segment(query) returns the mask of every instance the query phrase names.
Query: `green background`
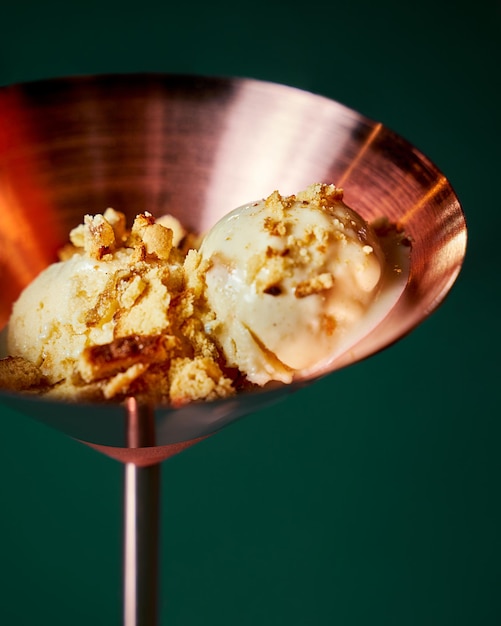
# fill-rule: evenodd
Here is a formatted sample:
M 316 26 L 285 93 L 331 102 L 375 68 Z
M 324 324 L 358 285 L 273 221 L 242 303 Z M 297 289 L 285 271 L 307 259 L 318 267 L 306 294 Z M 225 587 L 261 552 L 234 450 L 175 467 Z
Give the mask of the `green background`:
M 120 71 L 157 71 L 249 76 L 298 86 L 334 98 L 384 123 L 414 143 L 445 172 L 462 202 L 469 223 L 469 249 L 463 271 L 444 305 L 412 334 L 388 350 L 297 393 L 279 405 L 243 420 L 162 465 L 161 624 L 172 626 L 328 626 L 493 626 L 501 623 L 500 566 L 500 413 L 498 407 L 500 337 L 498 332 L 500 199 L 499 188 L 501 4 L 494 0 L 460 4 L 426 0 L 411 4 L 400 1 L 307 2 L 294 4 L 273 0 L 236 3 L 101 2 L 33 2 L 3 3 L 0 18 L 0 84 L 55 76 Z M 119 625 L 121 617 L 121 536 L 122 466 L 79 443 L 1 407 L 0 623 L 8 625 Z

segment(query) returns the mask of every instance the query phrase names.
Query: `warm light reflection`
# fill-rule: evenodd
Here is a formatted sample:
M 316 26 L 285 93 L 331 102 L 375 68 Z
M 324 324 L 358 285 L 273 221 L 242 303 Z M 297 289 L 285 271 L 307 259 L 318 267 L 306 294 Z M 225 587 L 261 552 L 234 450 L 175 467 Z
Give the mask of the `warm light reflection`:
M 313 108 L 310 94 L 292 90 L 282 94 L 280 86 L 265 86 L 262 91 L 253 84 L 244 84 L 235 92 L 216 149 L 207 200 L 209 207 L 225 198 L 228 211 L 250 201 L 258 200 L 277 189 L 284 195 L 295 193 L 313 182 L 339 183 L 329 179 L 329 164 L 341 159 L 351 138 L 351 128 L 338 126 L 333 134 L 333 121 L 339 113 L 334 102 L 318 97 Z M 234 174 L 238 179 L 238 186 L 228 171 L 229 163 L 239 164 Z M 269 92 L 272 88 L 277 91 L 270 107 Z M 337 105 L 343 112 L 342 105 Z
M 268 195 L 276 187 L 283 193 L 295 193 L 313 182 L 331 182 L 344 187 L 351 205 L 370 218 L 382 215 L 402 223 L 414 242 L 411 255 L 411 276 L 401 297 L 375 331 L 368 334 L 336 369 L 379 351 L 406 335 L 439 305 L 458 274 L 465 250 L 466 226 L 459 202 L 450 186 L 426 157 L 391 131 L 335 101 L 285 86 L 246 79 L 140 74 L 62 78 L 0 89 L 0 324 L 4 324 L 20 288 L 54 258 L 58 246 L 65 241 L 70 228 L 81 221 L 82 214 L 114 205 L 131 213 L 136 208 L 154 210 L 167 201 L 172 212 L 188 220 L 189 226 L 202 231 L 234 206 Z M 37 418 L 121 461 L 149 465 L 218 430 L 238 418 L 276 402 L 283 390 L 278 388 L 240 395 L 219 404 L 195 404 L 174 410 L 166 405 L 155 408 L 155 445 L 142 448 L 125 448 L 122 407 L 76 404 L 70 412 L 58 401 L 46 401 L 50 410 L 41 411 Z M 291 392 L 308 381 L 299 381 L 288 387 Z M 26 408 L 23 397 L 18 397 L 20 411 Z
M 1 244 L 0 255 L 3 265 L 8 265 L 13 277 L 19 285 L 24 286 L 47 265 L 47 255 L 44 245 L 38 238 L 32 218 L 24 209 L 9 184 L 0 182 L 0 209 L 1 221 L 0 240 Z
M 381 123 L 377 123 L 365 141 L 361 145 L 355 156 L 353 157 L 348 166 L 336 182 L 337 187 L 343 187 L 343 186 L 355 168 L 359 167 L 360 161 L 362 160 L 369 149 L 375 141 L 381 131 L 384 127 Z
M 409 206 L 405 211 L 399 221 L 403 226 L 411 221 L 414 215 L 418 213 L 427 205 L 432 203 L 435 197 L 442 193 L 445 189 L 449 187 L 449 184 L 446 178 L 442 175 L 438 175 L 438 180 L 433 186 L 425 190 L 416 202 Z
M 54 259 L 55 240 L 53 211 L 49 202 L 50 194 L 42 183 L 39 171 L 38 160 L 42 158 L 37 148 L 36 140 L 30 128 L 29 119 L 24 110 L 22 100 L 16 96 L 16 92 L 3 93 L 0 99 L 0 285 L 1 289 L 0 312 L 0 325 L 4 326 L 9 316 L 12 303 L 17 297 L 22 288 Z

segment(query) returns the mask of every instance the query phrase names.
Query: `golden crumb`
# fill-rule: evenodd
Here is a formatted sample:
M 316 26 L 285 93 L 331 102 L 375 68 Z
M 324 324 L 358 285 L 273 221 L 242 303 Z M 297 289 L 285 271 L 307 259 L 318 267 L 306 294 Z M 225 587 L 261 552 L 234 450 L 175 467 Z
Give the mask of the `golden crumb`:
M 44 378 L 39 368 L 34 364 L 21 357 L 14 356 L 10 356 L 0 360 L 0 388 L 8 389 L 12 391 L 21 391 L 39 387 L 44 385 Z
M 202 258 L 198 251 L 192 249 L 187 252 L 184 262 L 183 267 L 185 279 L 185 286 L 187 290 L 191 290 L 197 298 L 202 296 L 205 285 L 204 275 L 207 268 L 207 262 L 202 263 Z
M 156 223 L 172 231 L 172 245 L 176 247 L 180 246 L 185 238 L 190 234 L 184 227 L 178 219 L 171 215 L 166 214 L 161 216 L 156 219 Z
M 173 246 L 173 231 L 159 224 L 155 223 L 146 227 L 143 233 L 143 242 L 148 256 L 164 260 L 168 259 Z
M 126 219 L 124 214 L 109 207 L 103 214 L 89 215 L 84 216 L 84 222 L 70 231 L 70 243 L 63 247 L 59 255 L 61 260 L 65 260 L 78 252 L 85 252 L 89 257 L 99 260 L 108 260 L 117 249 L 124 248 L 131 248 L 134 252 L 130 260 L 136 262 L 151 258 L 163 260 L 168 260 L 174 246 L 187 234 L 183 231 L 181 232 L 179 223 L 175 218 L 163 217 L 163 222 L 147 212 L 137 215 L 129 232 L 126 227 Z M 175 234 L 168 224 L 177 229 Z
M 314 205 L 322 207 L 323 209 L 333 207 L 343 200 L 344 190 L 332 184 L 315 183 L 310 185 L 305 189 L 294 195 L 283 196 L 276 190 L 266 198 L 265 202 L 267 207 L 271 209 L 276 215 L 276 225 L 286 216 L 288 210 L 293 206 L 295 202 L 300 202 L 305 205 Z M 269 230 L 270 225 L 266 226 Z
M 122 245 L 126 239 L 127 235 L 127 231 L 126 218 L 124 214 L 112 208 L 107 208 L 103 215 L 104 219 L 111 225 L 114 232 L 115 237 L 115 241 L 118 245 Z
M 264 229 L 270 233 L 270 235 L 275 236 L 281 237 L 286 235 L 287 231 L 287 226 L 285 220 L 280 220 L 274 219 L 270 217 L 266 217 L 264 220 Z
M 116 241 L 113 227 L 103 216 L 99 214 L 94 216 L 89 215 L 85 216 L 84 225 L 85 229 L 84 236 L 84 247 L 89 256 L 96 259 L 101 260 L 105 255 L 110 254 L 115 250 Z
M 336 206 L 343 198 L 344 193 L 343 189 L 339 188 L 332 184 L 315 183 L 309 186 L 304 190 L 300 192 L 296 195 L 296 200 L 317 205 L 323 208 L 328 208 Z
M 90 346 L 84 349 L 78 365 L 79 372 L 85 382 L 91 382 L 109 377 L 124 371 L 137 364 L 148 364 L 164 362 L 176 355 L 180 354 L 182 345 L 180 339 L 174 336 L 168 335 L 146 336 L 133 335 L 116 339 L 109 344 Z
M 285 215 L 285 210 L 291 205 L 294 200 L 294 196 L 285 197 L 280 194 L 276 189 L 266 198 L 265 202 L 266 206 L 272 210 L 276 219 L 279 220 L 283 219 Z
M 218 364 L 208 357 L 195 357 L 194 359 L 184 358 L 174 360 L 171 368 L 170 391 L 170 402 L 177 407 L 196 400 L 212 400 L 234 396 L 235 392 L 230 379 L 225 377 Z
M 149 365 L 145 363 L 137 363 L 127 368 L 124 372 L 120 372 L 108 379 L 103 386 L 103 396 L 108 400 L 120 395 L 122 396 L 128 393 L 133 383 L 148 370 Z
M 334 284 L 334 278 L 331 273 L 326 272 L 309 279 L 311 280 L 304 281 L 298 284 L 295 289 L 295 296 L 298 298 L 302 298 L 328 290 L 332 288 Z

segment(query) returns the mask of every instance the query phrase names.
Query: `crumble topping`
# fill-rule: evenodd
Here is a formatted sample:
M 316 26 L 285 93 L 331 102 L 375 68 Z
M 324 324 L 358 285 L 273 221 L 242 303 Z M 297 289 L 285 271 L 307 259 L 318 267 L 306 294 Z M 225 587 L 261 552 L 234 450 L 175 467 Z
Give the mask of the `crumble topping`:
M 196 249 L 189 247 L 197 241 L 172 215 L 157 219 L 148 212 L 137 215 L 131 228 L 127 229 L 125 214 L 110 208 L 102 214 L 85 216 L 83 222 L 70 232 L 69 241 L 59 252 L 59 260 L 78 263 L 80 259 L 95 263 L 108 277 L 104 286 L 93 287 L 92 272 L 87 272 L 74 293 L 81 310 L 74 313 L 81 328 L 75 334 L 83 338 L 79 357 L 72 361 L 62 356 L 65 347 L 58 344 L 63 322 L 51 332 L 54 339 L 51 352 L 36 363 L 19 356 L 0 360 L 0 387 L 18 391 L 32 391 L 54 397 L 78 400 L 119 400 L 130 394 L 176 405 L 191 401 L 232 396 L 236 391 L 235 382 L 224 374 L 219 364 L 223 359 L 215 343 L 206 333 L 201 319 L 206 306 L 204 298 L 204 271 L 206 267 Z M 56 363 L 62 373 L 58 376 L 52 376 Z M 86 289 L 89 294 L 87 299 L 82 294 Z
M 59 252 L 60 263 L 46 268 L 31 291 L 16 313 L 14 346 L 22 355 L 0 360 L 0 388 L 43 394 L 60 399 L 79 401 L 120 401 L 131 395 L 145 401 L 180 406 L 190 402 L 224 398 L 273 380 L 291 382 L 295 373 L 310 365 L 308 359 L 323 359 L 378 294 L 382 257 L 377 237 L 396 231 L 404 245 L 410 244 L 398 227 L 383 218 L 370 226 L 343 202 L 343 189 L 319 183 L 288 197 L 275 191 L 262 201 L 241 207 L 255 220 L 252 224 L 240 213 L 234 229 L 208 253 L 206 239 L 200 251 L 201 236 L 192 233 L 170 214 L 156 219 L 149 211 L 137 215 L 129 229 L 124 214 L 111 208 L 96 216 L 86 215 L 82 223 L 70 232 L 69 241 Z

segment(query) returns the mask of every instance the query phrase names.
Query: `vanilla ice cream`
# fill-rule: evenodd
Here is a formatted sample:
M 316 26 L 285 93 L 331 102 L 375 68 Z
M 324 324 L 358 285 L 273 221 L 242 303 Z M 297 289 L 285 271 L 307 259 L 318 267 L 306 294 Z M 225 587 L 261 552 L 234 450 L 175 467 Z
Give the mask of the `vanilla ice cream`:
M 240 390 L 274 381 L 290 384 L 295 378 L 313 375 L 349 349 L 387 313 L 402 288 L 389 288 L 385 280 L 392 259 L 371 227 L 343 202 L 343 191 L 333 185 L 315 184 L 293 196 L 281 196 L 276 190 L 266 199 L 251 203 L 226 214 L 204 237 L 201 244 L 172 217 L 155 218 L 148 213 L 138 215 L 129 231 L 123 214 L 108 208 L 102 215 L 85 216 L 84 222 L 70 233 L 70 243 L 61 252 L 61 261 L 48 267 L 24 290 L 14 305 L 8 328 L 8 358 L 0 361 L 0 386 L 74 400 L 120 400 L 130 395 L 177 406 L 187 402 L 229 397 Z
M 198 308 L 203 291 L 203 280 L 198 270 L 199 258 L 194 250 L 185 256 L 174 245 L 178 228 L 165 227 L 148 214 L 138 215 L 130 232 L 125 231 L 124 215 L 109 209 L 104 215 L 86 216 L 84 224 L 72 231 L 70 249 L 65 250 L 66 259 L 48 267 L 25 289 L 14 305 L 8 328 L 7 342 L 9 355 L 24 358 L 38 367 L 47 385 L 62 396 L 102 396 L 109 399 L 134 391 L 139 393 L 145 390 L 153 396 L 165 396 L 175 405 L 199 398 L 189 385 L 178 382 L 177 377 L 197 377 L 205 399 L 231 395 L 234 391 L 229 380 L 224 377 L 217 363 L 220 353 L 205 333 Z
M 342 201 L 343 193 L 333 185 L 315 184 L 294 196 L 282 197 L 277 191 L 264 200 L 248 204 L 224 216 L 204 238 L 200 250 L 202 257 L 210 265 L 206 275 L 206 295 L 211 313 L 206 322 L 206 328 L 219 344 L 229 364 L 244 372 L 250 381 L 262 385 L 273 379 L 289 383 L 297 372 L 305 373 L 347 347 L 352 329 L 359 323 L 379 294 L 385 261 L 378 240 L 368 224 Z

